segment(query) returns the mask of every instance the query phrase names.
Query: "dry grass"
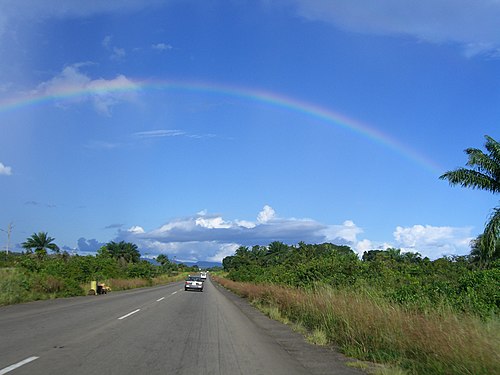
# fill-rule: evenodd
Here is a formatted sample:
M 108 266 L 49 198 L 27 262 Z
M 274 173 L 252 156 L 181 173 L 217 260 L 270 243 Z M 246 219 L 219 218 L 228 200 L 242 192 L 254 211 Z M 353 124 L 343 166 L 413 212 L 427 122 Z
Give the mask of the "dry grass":
M 184 280 L 186 277 L 186 273 L 182 273 L 173 276 L 161 275 L 152 279 L 152 284 L 153 286 L 160 285 L 164 285 L 173 282 Z
M 106 280 L 105 284 L 110 286 L 112 291 L 124 290 L 144 287 L 151 286 L 151 282 L 148 280 L 140 278 L 136 278 L 132 279 L 110 279 Z
M 227 279 L 215 278 L 217 282 L 243 296 L 260 304 L 278 308 L 280 315 L 306 328 L 310 335 L 315 332 L 323 332 L 327 342 L 340 348 L 345 354 L 364 360 L 398 365 L 414 374 L 489 374 L 500 373 L 500 324 L 497 318 L 486 323 L 467 315 L 458 315 L 449 311 L 439 311 L 422 314 L 384 301 L 365 294 L 336 290 L 327 287 L 317 288 L 313 291 L 307 291 L 272 285 L 237 283 Z
M 184 279 L 187 274 L 184 273 L 173 276 L 161 275 L 150 280 L 140 278 L 126 279 L 109 279 L 105 281 L 106 285 L 110 286 L 112 291 L 124 290 L 145 287 L 168 284 L 169 283 L 179 281 Z

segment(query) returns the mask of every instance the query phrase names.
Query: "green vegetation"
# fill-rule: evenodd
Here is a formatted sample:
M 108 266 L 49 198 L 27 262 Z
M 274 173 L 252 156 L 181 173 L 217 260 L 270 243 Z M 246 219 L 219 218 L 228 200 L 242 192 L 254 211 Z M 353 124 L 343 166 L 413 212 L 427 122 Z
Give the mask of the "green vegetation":
M 269 246 L 239 247 L 234 256 L 225 257 L 223 263 L 226 274 L 222 277 L 212 276 L 214 280 L 245 297 L 272 318 L 298 328 L 310 343 L 333 345 L 349 356 L 395 368 L 410 374 L 487 374 L 500 373 L 500 356 L 498 350 L 500 346 L 500 262 L 492 260 L 480 266 L 472 256 L 446 257 L 431 261 L 417 253 L 403 253 L 398 249 L 366 251 L 361 259 L 348 246 L 339 246 L 327 243 L 315 245 L 300 243 L 296 246 L 289 246 L 280 242 L 273 242 Z
M 468 156 L 467 166 L 472 168 L 459 168 L 453 171 L 448 171 L 439 178 L 449 180 L 451 185 L 456 185 L 489 191 L 495 194 L 500 194 L 500 143 L 495 140 L 491 137 L 485 135 L 486 141 L 485 147 L 489 153 L 485 154 L 481 150 L 474 148 L 468 148 L 465 151 Z M 473 261 L 481 267 L 488 267 L 491 262 L 500 259 L 500 207 L 495 207 L 485 227 L 483 234 L 479 235 L 473 242 L 471 255 Z
M 310 343 L 334 345 L 348 356 L 404 370 L 407 374 L 487 374 L 500 373 L 500 322 L 498 318 L 499 305 L 500 269 L 468 270 L 462 259 L 442 259 L 433 262 L 421 260 L 422 264 L 392 259 L 396 251 L 377 252 L 374 260 L 356 260 L 337 253 L 332 245 L 307 245 L 311 248 L 333 248 L 330 252 L 293 266 L 289 259 L 286 267 L 277 266 L 263 267 L 249 264 L 230 269 L 227 278 L 212 276 L 214 280 L 248 299 L 272 318 L 298 328 Z M 259 282 L 249 282 L 249 269 L 256 273 Z M 247 282 L 234 281 L 240 274 Z M 235 264 L 241 259 L 231 259 Z M 273 279 L 271 284 L 266 278 Z
M 106 283 L 113 290 L 119 290 L 163 284 L 183 278 L 185 273 L 197 271 L 198 267 L 189 267 L 171 262 L 165 255 L 159 256 L 158 265 L 153 264 L 149 261 L 140 259 L 140 254 L 135 244 L 124 242 L 110 242 L 97 251 L 95 256 L 87 256 L 71 255 L 66 252 L 61 252 L 58 246 L 54 243 L 54 239 L 44 232 L 32 234 L 22 245 L 26 250 L 24 254 L 16 253 L 0 253 L 0 305 L 10 304 L 42 299 L 86 295 L 90 288 L 90 281 L 95 280 Z M 46 249 L 51 250 L 53 254 L 48 254 Z
M 241 247 L 237 249 L 235 255 L 224 258 L 223 263 L 228 278 L 235 281 L 258 283 L 269 283 L 314 290 L 326 284 L 336 289 L 368 294 L 392 303 L 424 313 L 428 311 L 451 311 L 473 315 L 485 320 L 498 315 L 500 311 L 500 269 L 498 263 L 490 263 L 490 268 L 477 268 L 469 256 L 442 258 L 432 261 L 416 253 L 402 253 L 399 249 L 373 250 L 365 252 L 361 260 L 348 246 L 339 246 L 327 243 L 316 245 L 300 243 L 296 246 L 289 246 L 279 242 L 274 242 L 267 246 Z

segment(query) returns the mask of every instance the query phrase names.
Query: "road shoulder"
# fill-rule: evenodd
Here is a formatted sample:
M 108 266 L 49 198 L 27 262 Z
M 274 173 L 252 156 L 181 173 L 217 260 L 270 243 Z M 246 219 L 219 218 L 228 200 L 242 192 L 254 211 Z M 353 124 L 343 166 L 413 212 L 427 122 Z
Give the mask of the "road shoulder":
M 316 375 L 336 374 L 341 375 L 357 375 L 366 373 L 358 369 L 347 366 L 347 362 L 356 362 L 356 360 L 348 358 L 329 347 L 324 347 L 313 345 L 308 343 L 301 334 L 293 331 L 291 327 L 277 321 L 271 319 L 249 303 L 248 300 L 237 295 L 214 281 L 211 283 L 243 313 L 287 352 L 304 366 L 311 374 Z

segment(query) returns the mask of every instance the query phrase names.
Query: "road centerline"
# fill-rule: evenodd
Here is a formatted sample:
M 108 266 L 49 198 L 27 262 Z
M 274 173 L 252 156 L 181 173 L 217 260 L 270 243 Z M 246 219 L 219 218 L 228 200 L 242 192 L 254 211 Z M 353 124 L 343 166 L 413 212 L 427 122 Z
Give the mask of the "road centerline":
M 35 356 L 34 356 L 27 358 L 17 363 L 0 370 L 0 375 L 2 375 L 14 370 L 22 366 L 35 360 L 39 358 L 40 357 Z
M 129 313 L 125 315 L 118 318 L 118 320 L 121 320 L 126 318 L 140 311 L 140 309 L 136 309 L 136 310 Z
M 158 302 L 166 298 L 164 297 L 162 297 L 156 300 Z

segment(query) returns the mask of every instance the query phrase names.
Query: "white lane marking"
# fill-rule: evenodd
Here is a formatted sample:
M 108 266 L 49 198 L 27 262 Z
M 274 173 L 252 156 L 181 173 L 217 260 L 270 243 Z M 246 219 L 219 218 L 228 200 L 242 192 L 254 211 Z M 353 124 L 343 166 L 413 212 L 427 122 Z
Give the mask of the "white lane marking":
M 39 358 L 40 357 L 34 356 L 33 356 L 24 360 L 12 365 L 0 370 L 0 375 L 2 375 L 7 373 L 26 364 L 35 360 Z
M 164 299 L 166 297 L 162 297 L 156 300 L 158 302 Z
M 141 310 L 139 309 L 136 310 L 131 312 L 117 319 L 121 320 L 130 316 L 133 314 L 137 313 L 137 312 Z
M 171 294 L 172 295 L 173 295 L 177 293 L 179 291 L 176 291 Z

